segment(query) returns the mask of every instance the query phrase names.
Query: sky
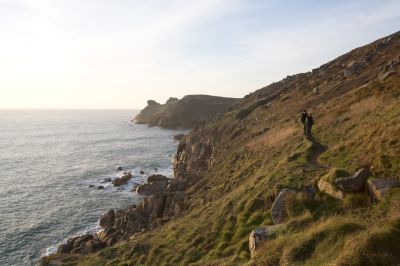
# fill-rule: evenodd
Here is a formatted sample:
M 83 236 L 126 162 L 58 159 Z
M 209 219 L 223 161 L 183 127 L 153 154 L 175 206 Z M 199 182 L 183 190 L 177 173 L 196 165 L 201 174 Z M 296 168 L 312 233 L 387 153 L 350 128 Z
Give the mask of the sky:
M 311 70 L 355 48 L 400 30 L 400 0 L 295 0 L 199 0 L 195 1 L 177 0 L 0 0 L 0 108 L 75 109 L 130 109 L 143 108 L 149 98 L 163 103 L 170 97 L 182 97 L 189 94 L 206 94 L 233 97 L 242 97 L 251 92 L 289 75 Z

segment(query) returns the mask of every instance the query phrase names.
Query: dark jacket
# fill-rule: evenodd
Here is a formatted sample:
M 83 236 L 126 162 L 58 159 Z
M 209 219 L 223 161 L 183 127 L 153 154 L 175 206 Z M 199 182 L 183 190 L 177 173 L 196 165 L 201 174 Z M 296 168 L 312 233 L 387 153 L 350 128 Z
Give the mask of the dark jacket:
M 301 117 L 301 122 L 304 124 L 308 115 L 306 112 L 302 112 Z
M 314 124 L 314 120 L 312 116 L 308 116 L 307 115 L 306 120 L 305 122 L 307 126 L 313 126 Z

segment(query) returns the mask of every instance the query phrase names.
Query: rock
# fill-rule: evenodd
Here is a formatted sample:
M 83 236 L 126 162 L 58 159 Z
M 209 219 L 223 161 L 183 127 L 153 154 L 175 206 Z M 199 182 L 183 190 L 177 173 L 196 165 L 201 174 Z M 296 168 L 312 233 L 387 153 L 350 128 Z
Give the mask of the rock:
M 141 195 L 150 195 L 166 191 L 168 184 L 169 179 L 166 177 L 162 175 L 152 175 L 148 177 L 147 183 L 140 185 L 136 188 L 136 192 Z
M 89 185 L 90 188 L 93 188 L 95 186 L 93 185 Z
M 105 182 L 111 182 L 113 180 L 110 178 L 106 178 L 102 181 Z
M 172 182 L 169 182 L 167 187 L 167 191 L 169 192 L 184 191 L 185 191 L 188 186 L 188 183 L 186 181 L 172 180 Z
M 99 223 L 102 228 L 109 228 L 114 226 L 115 218 L 115 214 L 114 210 L 109 210 L 101 216 Z
M 344 194 L 342 191 L 338 190 L 330 183 L 322 179 L 321 178 L 318 182 L 318 189 L 323 192 L 333 197 L 341 200 L 344 198 Z
M 72 245 L 64 244 L 60 244 L 62 245 L 59 245 L 57 252 L 58 254 L 62 254 L 69 253 L 72 249 Z
M 167 182 L 158 182 L 154 183 L 148 183 L 141 185 L 139 185 L 136 189 L 136 193 L 138 193 L 140 195 L 144 195 L 146 196 L 151 195 L 157 193 L 163 192 L 165 191 L 167 186 Z
M 118 239 L 117 239 L 113 237 L 109 237 L 106 242 L 105 242 L 108 247 L 112 246 L 113 245 L 118 242 Z
M 178 142 L 183 139 L 184 135 L 185 134 L 178 134 L 173 137 L 174 141 L 178 141 Z
M 117 229 L 109 227 L 104 230 L 99 232 L 97 235 L 100 241 L 104 242 L 113 234 L 117 231 Z
M 94 239 L 87 241 L 85 244 L 85 251 L 89 253 L 95 252 L 105 247 L 106 247 L 106 243 L 102 242 L 98 240 L 92 240 Z
M 306 195 L 308 200 L 313 200 L 317 192 L 317 190 L 314 186 L 310 185 L 303 189 L 303 191 Z
M 70 253 L 75 254 L 81 253 L 81 248 L 79 247 L 75 247 L 77 248 L 73 248 Z
M 123 171 L 124 169 L 124 168 L 120 166 L 120 167 L 117 168 L 117 171 Z
M 104 189 L 104 186 L 98 186 L 97 189 L 100 189 L 98 190 L 103 189 Z
M 168 178 L 162 175 L 152 175 L 148 177 L 147 182 L 149 183 L 164 182 L 168 182 Z
M 345 192 L 355 192 L 361 190 L 364 186 L 367 179 L 370 174 L 368 168 L 363 168 L 358 170 L 355 174 L 349 177 L 341 177 L 336 179 L 335 182 L 336 187 Z
M 90 240 L 93 239 L 93 235 L 89 234 L 85 234 L 87 235 L 83 235 L 74 240 L 73 247 L 74 249 L 80 247 L 84 246 L 85 243 Z
M 249 247 L 252 259 L 253 258 L 255 257 L 255 252 L 261 247 L 263 243 L 276 237 L 276 233 L 281 226 L 282 225 L 271 225 L 273 226 L 262 227 L 254 229 L 250 234 L 249 239 Z
M 118 178 L 114 178 L 116 179 L 112 180 L 112 184 L 115 186 L 120 186 L 126 184 L 132 177 L 132 176 L 131 172 L 124 172 L 122 177 Z
M 142 175 L 146 174 L 145 173 L 145 172 L 141 170 L 140 173 Z
M 395 71 L 391 70 L 390 71 L 384 72 L 379 73 L 378 75 L 378 79 L 381 81 L 385 80 L 388 77 L 396 73 Z
M 389 190 L 393 188 L 400 187 L 400 180 L 396 178 L 380 178 L 376 179 L 369 179 L 367 183 L 368 184 L 368 188 L 371 194 L 376 200 L 381 201 L 382 201 Z
M 347 78 L 355 74 L 361 73 L 360 72 L 362 68 L 362 64 L 356 61 L 351 61 L 347 66 L 344 72 L 344 76 Z
M 271 208 L 271 217 L 274 224 L 278 224 L 283 222 L 286 219 L 287 215 L 285 206 L 287 201 L 288 197 L 296 195 L 296 191 L 286 188 L 280 191 L 273 204 Z

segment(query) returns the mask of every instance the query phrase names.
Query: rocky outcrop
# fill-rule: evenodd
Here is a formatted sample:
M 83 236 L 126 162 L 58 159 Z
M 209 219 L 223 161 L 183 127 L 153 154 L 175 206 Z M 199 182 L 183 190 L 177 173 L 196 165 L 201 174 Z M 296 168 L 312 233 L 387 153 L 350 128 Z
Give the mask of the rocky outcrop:
M 167 177 L 160 175 L 153 175 L 148 177 L 147 183 L 140 185 L 136 188 L 136 192 L 140 195 L 145 195 L 145 196 L 165 191 L 168 185 L 168 183 L 169 179 Z
M 59 245 L 58 250 L 58 254 L 79 253 L 88 253 L 95 252 L 105 247 L 113 245 L 119 241 L 128 239 L 134 234 L 153 229 L 167 222 L 171 219 L 178 217 L 187 209 L 187 200 L 185 191 L 187 187 L 186 181 L 173 180 L 161 175 L 153 175 L 148 177 L 147 183 L 138 187 L 138 193 L 145 196 L 142 203 L 138 205 L 133 205 L 124 209 L 115 211 L 110 209 L 100 217 L 99 224 L 104 230 L 94 234 L 88 234 L 71 238 L 66 243 Z
M 112 184 L 115 186 L 121 186 L 127 183 L 132 177 L 132 176 L 131 172 L 124 172 L 122 176 L 123 177 L 117 178 L 116 177 L 113 181 L 112 179 Z
M 273 204 L 272 203 L 271 212 L 271 218 L 274 224 L 279 224 L 281 223 L 287 218 L 286 205 L 288 198 L 291 197 L 295 196 L 297 194 L 296 191 L 286 188 L 280 191 Z
M 175 98 L 170 98 L 164 105 L 151 100 L 147 102 L 148 106 L 143 109 L 134 119 L 135 123 L 142 124 L 147 124 L 153 126 L 158 126 L 164 128 L 179 128 L 188 129 L 209 121 L 216 118 L 220 114 L 226 111 L 231 107 L 239 102 L 241 99 L 202 95 L 188 95 L 179 100 Z
M 260 227 L 255 229 L 250 233 L 249 240 L 249 248 L 251 255 L 252 258 L 255 257 L 256 252 L 265 242 L 274 238 L 275 238 L 277 232 L 281 227 L 281 225 L 271 225 L 273 226 Z
M 58 248 L 58 249 L 57 253 L 61 254 L 72 253 L 74 254 L 79 253 L 89 253 L 97 251 L 107 246 L 106 242 L 101 241 L 97 235 L 87 234 L 85 235 L 79 236 L 68 239 L 67 243 L 61 244 Z
M 336 187 L 342 191 L 345 192 L 355 192 L 361 190 L 364 186 L 367 179 L 370 174 L 368 168 L 363 168 L 358 170 L 355 174 L 349 177 L 344 177 L 336 178 L 335 183 Z
M 389 190 L 393 188 L 400 187 L 400 180 L 397 178 L 379 178 L 377 179 L 369 179 L 367 183 L 369 191 L 375 200 L 382 201 Z

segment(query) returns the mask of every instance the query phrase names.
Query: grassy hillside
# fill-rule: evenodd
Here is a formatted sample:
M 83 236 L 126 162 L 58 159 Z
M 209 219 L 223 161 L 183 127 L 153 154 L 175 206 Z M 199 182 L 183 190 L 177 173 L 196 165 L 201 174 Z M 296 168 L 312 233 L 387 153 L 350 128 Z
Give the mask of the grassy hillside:
M 194 130 L 184 138 L 182 147 L 176 158 L 176 177 L 184 179 L 186 175 L 197 174 L 201 179 L 186 192 L 190 197 L 190 208 L 180 217 L 152 231 L 134 235 L 129 242 L 118 244 L 94 254 L 70 259 L 72 264 L 91 265 L 394 265 L 400 261 L 400 189 L 393 189 L 383 201 L 374 204 L 370 201 L 366 192 L 348 193 L 343 200 L 335 199 L 322 192 L 318 192 L 312 201 L 300 193 L 291 199 L 287 209 L 288 217 L 275 238 L 266 242 L 251 260 L 248 239 L 251 231 L 259 225 L 272 225 L 270 209 L 273 202 L 281 188 L 291 188 L 299 192 L 309 187 L 315 188 L 319 179 L 337 168 L 336 172 L 346 171 L 351 173 L 363 166 L 369 166 L 374 178 L 400 177 L 400 50 L 400 32 L 388 38 L 382 39 L 344 55 L 310 72 L 289 77 L 246 96 L 239 106 L 218 119 Z M 299 116 L 303 109 L 310 110 L 316 122 L 313 137 L 310 141 L 303 136 Z

